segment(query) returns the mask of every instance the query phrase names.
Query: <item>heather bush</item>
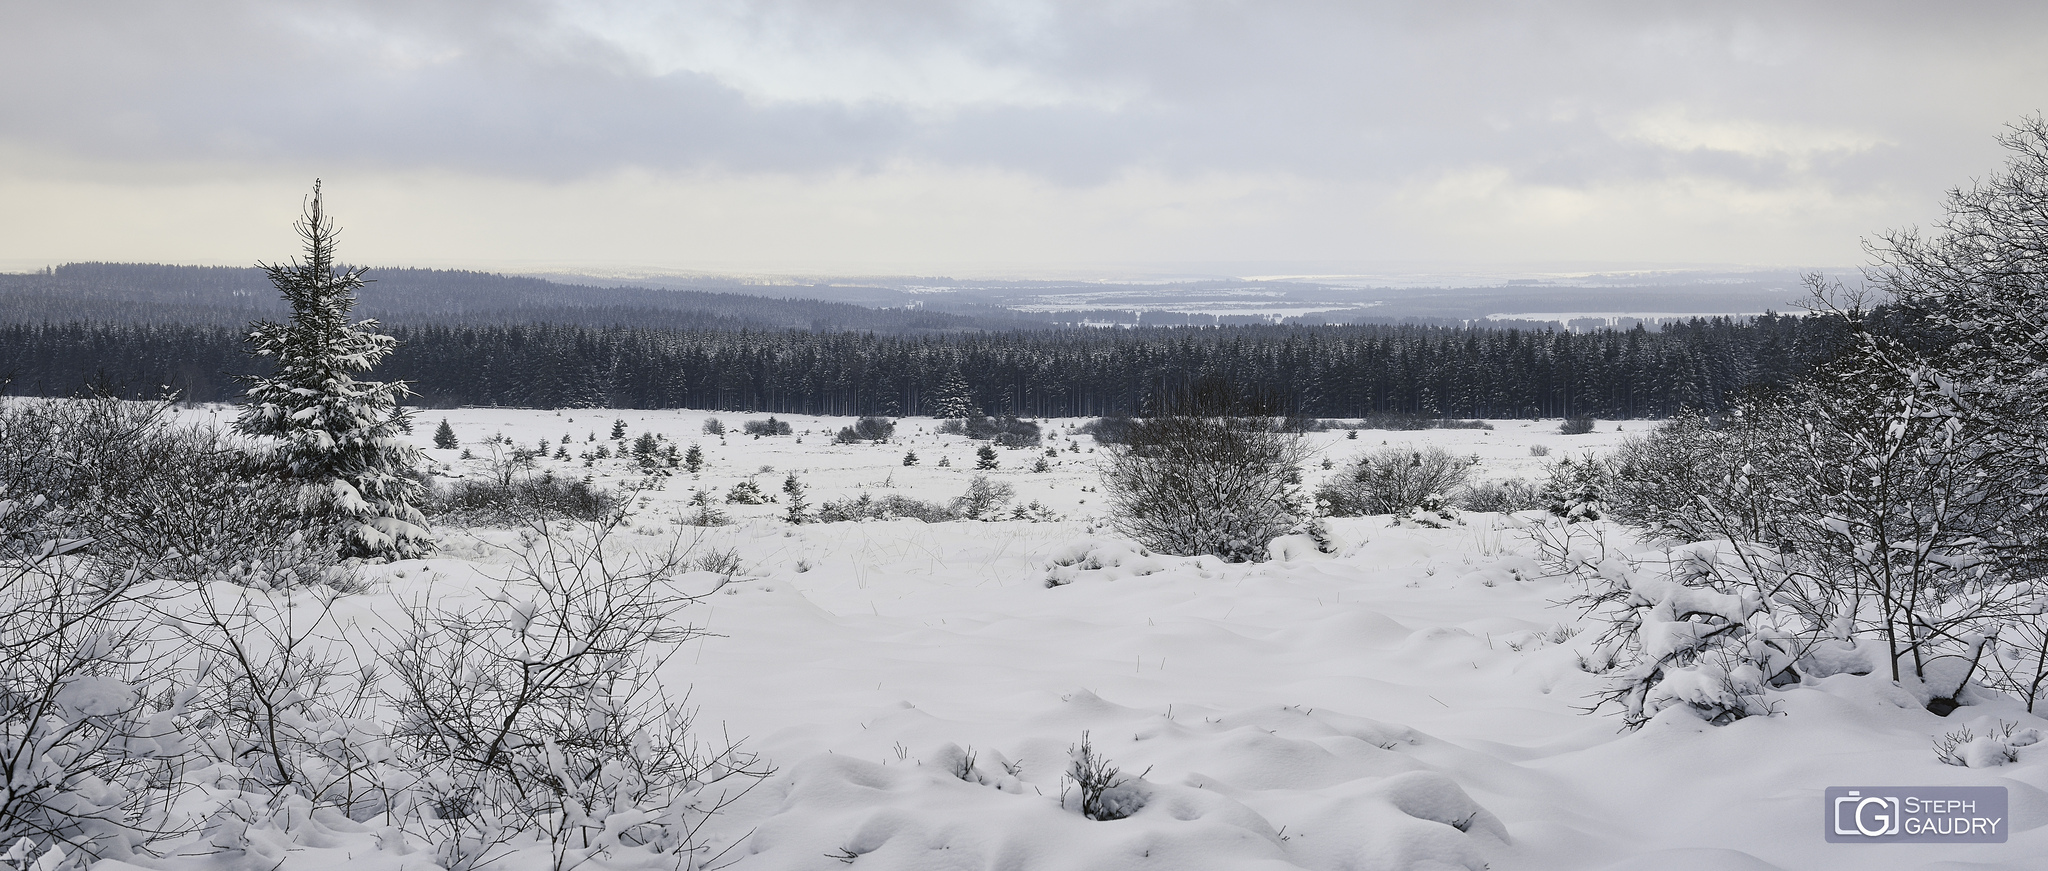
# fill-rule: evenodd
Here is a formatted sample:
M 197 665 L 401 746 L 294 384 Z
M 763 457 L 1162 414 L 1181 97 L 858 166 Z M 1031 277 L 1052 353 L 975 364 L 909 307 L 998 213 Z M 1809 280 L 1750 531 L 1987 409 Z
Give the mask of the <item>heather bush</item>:
M 1405 514 L 1420 505 L 1425 497 L 1432 494 L 1455 500 L 1468 477 L 1470 463 L 1438 446 L 1417 447 L 1400 445 L 1377 449 L 1356 457 L 1317 489 L 1315 496 L 1324 513 L 1335 516 L 1363 516 L 1385 514 Z

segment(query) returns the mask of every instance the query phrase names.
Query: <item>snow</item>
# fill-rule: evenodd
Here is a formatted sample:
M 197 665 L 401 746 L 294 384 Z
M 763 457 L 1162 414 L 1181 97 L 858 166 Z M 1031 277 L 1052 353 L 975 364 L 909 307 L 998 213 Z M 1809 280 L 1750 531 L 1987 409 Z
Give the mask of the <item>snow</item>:
M 626 543 L 652 548 L 676 535 L 740 556 L 742 574 L 682 617 L 710 631 L 666 662 L 664 680 L 690 689 L 701 729 L 726 729 L 775 766 L 776 773 L 706 826 L 705 835 L 736 869 L 1198 869 L 1676 869 L 1919 868 L 1942 862 L 1978 868 L 2035 868 L 2048 846 L 2048 750 L 2016 745 L 2018 761 L 1984 769 L 1941 764 L 1929 744 L 1966 716 L 2039 729 L 2048 724 L 2001 700 L 1936 717 L 1882 678 L 1842 672 L 1766 693 L 1777 714 L 1712 727 L 1679 705 L 1626 733 L 1614 713 L 1580 714 L 1604 682 L 1578 667 L 1601 631 L 1559 603 L 1577 588 L 1545 575 L 1526 536 L 1499 514 L 1465 513 L 1463 527 L 1411 529 L 1384 517 L 1329 520 L 1330 554 L 1306 538 L 1277 542 L 1271 562 L 1237 565 L 1147 552 L 1103 526 L 1088 437 L 1068 434 L 1079 421 L 1046 421 L 1046 445 L 1061 451 L 1051 472 L 1028 472 L 1035 452 L 1002 450 L 994 477 L 1065 517 L 1053 523 L 895 520 L 789 526 L 782 505 L 718 504 L 738 522 L 704 530 L 676 525 L 694 487 L 723 492 L 750 477 L 772 494 L 789 472 L 803 480 L 812 506 L 873 490 L 944 503 L 966 489 L 977 442 L 933 434 L 933 420 L 904 418 L 889 445 L 832 445 L 830 435 L 853 418 L 787 416 L 798 436 L 754 438 L 738 434 L 746 414 L 681 411 L 463 409 L 420 413 L 412 439 L 450 474 L 476 470 L 430 440 L 443 416 L 467 446 L 499 432 L 524 446 L 569 435 L 571 455 L 606 443 L 614 419 L 707 454 L 702 475 L 678 473 L 639 493 Z M 1876 784 L 2007 786 L 2014 814 L 2010 843 L 1927 848 L 1825 844 L 1819 829 L 1826 786 Z M 1605 423 L 1587 436 L 1558 436 L 1556 421 L 1494 421 L 1494 429 L 1310 434 L 1318 452 L 1338 463 L 1381 444 L 1435 444 L 1479 459 L 1478 478 L 1536 478 L 1559 455 L 1604 451 L 1645 422 Z M 423 594 L 501 596 L 510 531 L 441 529 L 437 556 L 368 568 L 374 588 L 343 606 L 350 620 L 370 621 Z M 1128 777 L 1142 807 L 1126 820 L 1089 821 L 1060 777 L 1083 735 Z M 381 868 L 423 868 L 432 853 L 377 853 L 378 833 L 334 823 L 334 832 L 260 863 L 286 871 L 369 860 Z M 618 460 L 542 462 L 541 469 L 620 487 L 643 478 Z M 1699 599 L 1681 607 L 1739 619 L 1753 603 Z M 1871 671 L 1863 651 L 1842 650 L 1840 671 Z M 722 439 L 700 431 L 713 415 L 732 431 Z M 697 572 L 679 582 L 708 589 L 713 577 Z

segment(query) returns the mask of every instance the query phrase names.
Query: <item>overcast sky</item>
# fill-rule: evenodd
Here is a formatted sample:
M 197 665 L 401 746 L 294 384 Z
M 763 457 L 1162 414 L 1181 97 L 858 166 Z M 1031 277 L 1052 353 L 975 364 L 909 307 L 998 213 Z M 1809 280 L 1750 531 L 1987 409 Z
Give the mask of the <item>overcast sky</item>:
M 314 176 L 323 177 L 348 260 L 393 265 L 669 267 L 718 271 L 1055 272 L 1123 264 L 1250 271 L 1346 271 L 1389 262 L 1511 268 L 1613 264 L 1858 265 L 1862 236 L 1934 217 L 1944 189 L 1997 168 L 2002 125 L 2048 107 L 2048 2 L 1806 2 L 948 2 L 944 0 L 705 0 L 701 2 L 0 2 L 0 269 L 92 259 L 241 264 L 291 255 L 290 223 Z

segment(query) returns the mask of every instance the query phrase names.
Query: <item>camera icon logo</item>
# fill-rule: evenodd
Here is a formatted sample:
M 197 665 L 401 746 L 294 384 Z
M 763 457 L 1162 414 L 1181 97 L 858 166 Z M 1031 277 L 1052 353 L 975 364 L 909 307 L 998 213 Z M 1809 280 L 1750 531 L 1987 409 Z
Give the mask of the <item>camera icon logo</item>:
M 1891 844 L 1912 843 L 2005 843 L 2009 828 L 2007 788 L 2003 787 L 1947 786 L 1936 787 L 1857 786 L 1824 788 L 1821 805 L 1824 840 L 1833 843 Z
M 1857 790 L 1851 790 L 1845 795 L 1834 798 L 1833 806 L 1833 834 L 1845 836 L 1880 837 L 1898 835 L 1902 830 L 1901 802 L 1898 796 L 1863 795 Z

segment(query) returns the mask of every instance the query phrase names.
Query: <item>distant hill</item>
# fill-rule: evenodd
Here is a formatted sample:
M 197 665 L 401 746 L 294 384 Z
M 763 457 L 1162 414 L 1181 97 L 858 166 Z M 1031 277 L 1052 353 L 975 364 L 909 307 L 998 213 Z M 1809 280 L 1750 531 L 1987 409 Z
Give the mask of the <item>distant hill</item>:
M 625 326 L 662 329 L 854 330 L 895 334 L 1046 327 L 1052 324 L 1045 316 L 1010 311 L 994 306 L 955 306 L 952 312 L 915 308 L 875 308 L 823 300 L 689 289 L 591 286 L 473 271 L 402 268 L 371 268 L 371 283 L 360 292 L 357 314 L 393 325 L 479 325 L 545 323 L 592 327 Z M 258 268 L 119 263 L 72 263 L 35 273 L 0 273 L 0 323 L 60 323 L 82 321 L 116 324 L 175 324 L 231 326 L 286 313 L 282 299 Z

